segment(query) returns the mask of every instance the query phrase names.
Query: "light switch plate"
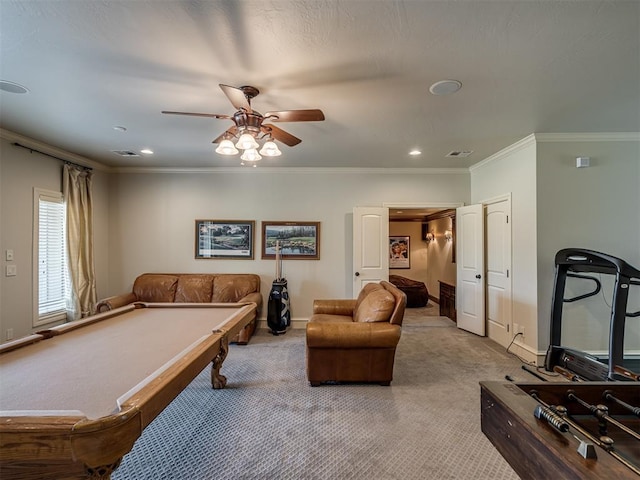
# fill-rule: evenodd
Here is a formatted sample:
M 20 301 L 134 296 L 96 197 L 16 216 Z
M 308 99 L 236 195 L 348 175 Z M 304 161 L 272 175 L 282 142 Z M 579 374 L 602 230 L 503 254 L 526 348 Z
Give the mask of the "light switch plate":
M 12 249 L 7 249 L 5 252 L 5 257 L 6 261 L 13 261 L 14 259 L 14 253 Z
M 17 274 L 17 266 L 15 265 L 7 265 L 6 268 L 6 275 L 7 277 L 12 276 L 16 276 Z

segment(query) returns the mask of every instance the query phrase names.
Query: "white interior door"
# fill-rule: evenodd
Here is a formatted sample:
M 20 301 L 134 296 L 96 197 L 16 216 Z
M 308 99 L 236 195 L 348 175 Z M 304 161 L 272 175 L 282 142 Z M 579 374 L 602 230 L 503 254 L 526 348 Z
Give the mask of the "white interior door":
M 486 225 L 486 286 L 487 290 L 486 303 L 488 337 L 507 348 L 514 333 L 512 326 L 512 303 L 510 270 L 511 272 L 511 246 L 510 199 L 506 199 L 501 201 L 487 205 L 485 209 Z
M 457 327 L 482 336 L 486 336 L 485 319 L 484 239 L 484 229 L 483 206 L 479 204 L 456 208 L 456 252 L 457 272 L 456 305 Z
M 353 214 L 353 294 L 355 298 L 366 283 L 388 280 L 389 272 L 389 251 L 388 247 L 389 225 L 389 213 L 387 207 L 354 207 Z

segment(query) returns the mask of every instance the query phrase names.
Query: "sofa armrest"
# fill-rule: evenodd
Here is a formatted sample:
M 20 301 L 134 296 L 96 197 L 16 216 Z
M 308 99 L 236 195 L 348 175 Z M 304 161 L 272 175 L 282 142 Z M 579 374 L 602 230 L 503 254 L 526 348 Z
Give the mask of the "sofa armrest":
M 353 316 L 356 303 L 356 300 L 352 299 L 331 299 L 327 300 L 314 300 L 313 305 L 313 314 L 323 314 L 336 315 Z
M 100 301 L 96 306 L 96 313 L 100 313 L 124 306 L 137 301 L 137 297 L 132 291 L 130 293 L 109 297 Z
M 395 348 L 399 341 L 401 333 L 401 327 L 387 322 L 367 323 L 346 322 L 340 323 L 308 322 L 306 329 L 306 342 L 308 348 L 348 349 L 375 348 Z
M 263 301 L 262 296 L 260 292 L 253 292 L 248 294 L 242 298 L 237 301 L 240 303 L 251 302 L 256 304 L 256 318 L 260 318 L 261 309 Z

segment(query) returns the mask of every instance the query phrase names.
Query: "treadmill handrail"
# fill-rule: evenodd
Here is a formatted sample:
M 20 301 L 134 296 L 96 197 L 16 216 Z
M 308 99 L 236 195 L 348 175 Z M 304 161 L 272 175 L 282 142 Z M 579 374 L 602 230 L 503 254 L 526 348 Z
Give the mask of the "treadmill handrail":
M 581 275 L 572 273 L 567 273 L 568 277 L 584 279 L 591 280 L 595 282 L 596 286 L 595 290 L 591 292 L 581 295 L 567 299 L 568 298 L 563 298 L 563 302 L 568 303 L 574 302 L 579 300 L 593 296 L 599 293 L 601 289 L 601 282 L 597 278 L 585 275 Z

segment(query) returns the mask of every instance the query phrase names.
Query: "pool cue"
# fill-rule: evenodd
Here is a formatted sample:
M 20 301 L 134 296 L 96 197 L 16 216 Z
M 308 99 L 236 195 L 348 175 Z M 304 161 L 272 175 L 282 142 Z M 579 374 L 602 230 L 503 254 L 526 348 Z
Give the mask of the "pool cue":
M 527 369 L 527 365 L 522 365 L 522 369 L 526 371 L 539 379 L 546 382 L 547 380 L 547 379 L 541 376 L 541 375 L 534 371 L 528 368 Z

